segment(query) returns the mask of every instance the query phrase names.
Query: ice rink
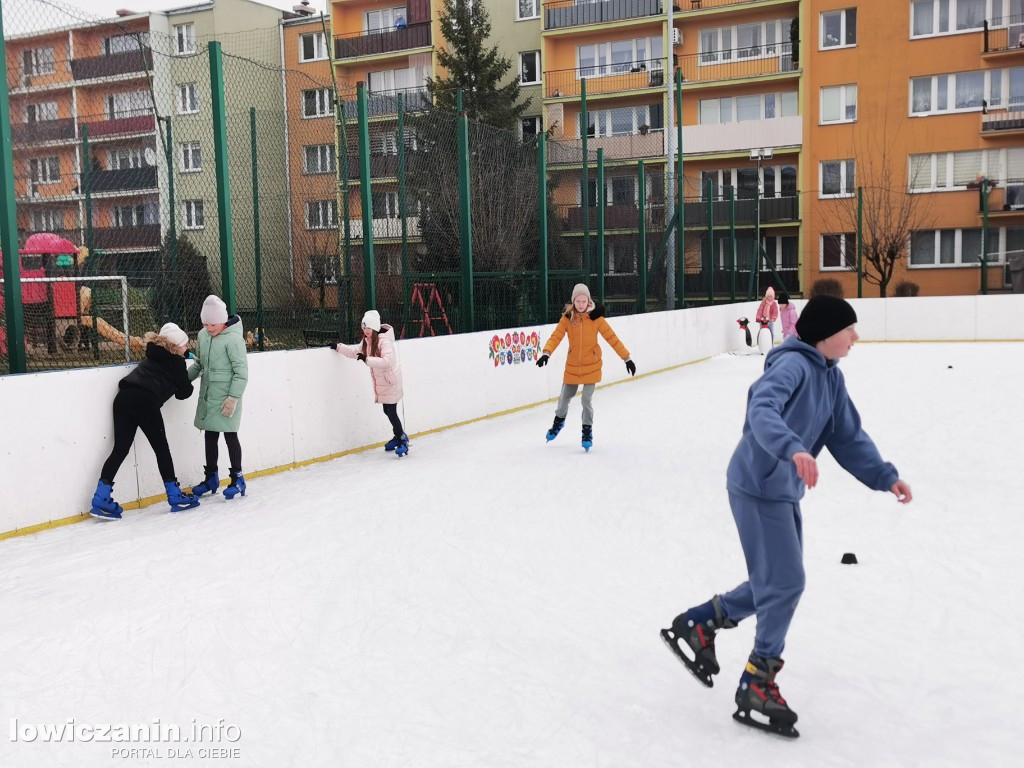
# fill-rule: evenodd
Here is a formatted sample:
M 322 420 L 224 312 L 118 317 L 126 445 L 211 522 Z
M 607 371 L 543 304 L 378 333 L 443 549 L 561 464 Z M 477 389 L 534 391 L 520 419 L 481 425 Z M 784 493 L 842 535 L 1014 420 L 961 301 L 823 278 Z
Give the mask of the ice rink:
M 867 430 L 915 491 L 910 506 L 862 487 L 823 454 L 820 484 L 803 499 L 807 587 L 791 631 L 779 684 L 800 719 L 801 738 L 792 742 L 746 729 L 732 721 L 734 687 L 752 643 L 753 620 L 718 636 L 722 672 L 712 690 L 701 687 L 666 649 L 657 634 L 678 612 L 744 580 L 743 558 L 725 494 L 725 467 L 740 434 L 747 387 L 760 373 L 763 357 L 726 355 L 597 391 L 594 450 L 581 450 L 579 399 L 557 441 L 545 444 L 553 403 L 415 439 L 406 460 L 375 450 L 250 481 L 248 497 L 227 502 L 219 496 L 188 513 L 169 514 L 163 504 L 127 513 L 120 523 L 90 521 L 0 543 L 0 711 L 10 734 L 0 741 L 0 766 L 222 765 L 314 768 L 653 768 L 702 765 L 1004 767 L 1020 765 L 1019 685 L 1024 592 L 1022 471 L 1024 344 L 1019 343 L 859 344 L 841 365 Z M 75 725 L 174 724 L 182 731 L 174 742 L 45 741 L 39 730 Z M 188 742 L 193 724 L 223 724 L 220 741 Z M 843 552 L 856 552 L 860 565 L 840 565 Z M 232 750 L 216 760 L 200 749 Z M 31 482 L 60 482 L 58 472 Z

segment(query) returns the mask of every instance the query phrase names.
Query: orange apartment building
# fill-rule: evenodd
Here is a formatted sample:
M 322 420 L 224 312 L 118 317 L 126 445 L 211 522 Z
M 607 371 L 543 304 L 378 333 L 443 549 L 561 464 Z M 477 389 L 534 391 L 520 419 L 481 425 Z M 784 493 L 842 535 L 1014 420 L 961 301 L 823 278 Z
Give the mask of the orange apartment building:
M 19 242 L 35 231 L 54 231 L 78 245 L 85 245 L 85 199 L 82 170 L 87 166 L 91 172 L 93 249 L 118 258 L 153 258 L 160 246 L 160 178 L 156 119 L 149 85 L 155 64 L 149 34 L 160 21 L 146 14 L 132 15 L 125 13 L 115 21 L 18 37 L 7 40 L 7 53 Z M 89 141 L 88 157 L 82 142 L 87 132 Z

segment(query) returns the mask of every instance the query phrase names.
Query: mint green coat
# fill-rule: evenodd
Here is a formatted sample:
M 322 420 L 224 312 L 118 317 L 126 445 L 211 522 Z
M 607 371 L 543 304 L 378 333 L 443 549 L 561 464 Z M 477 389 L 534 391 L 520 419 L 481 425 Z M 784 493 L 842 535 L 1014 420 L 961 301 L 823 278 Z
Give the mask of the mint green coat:
M 213 336 L 204 329 L 197 334 L 195 359 L 188 373 L 190 382 L 200 377 L 199 397 L 194 424 L 199 430 L 221 432 L 235 432 L 239 430 L 243 407 L 242 396 L 248 380 L 247 354 L 241 321 L 236 315 L 228 319 L 233 321 L 219 335 Z M 239 401 L 232 416 L 228 418 L 221 414 L 221 407 L 228 396 L 236 397 Z

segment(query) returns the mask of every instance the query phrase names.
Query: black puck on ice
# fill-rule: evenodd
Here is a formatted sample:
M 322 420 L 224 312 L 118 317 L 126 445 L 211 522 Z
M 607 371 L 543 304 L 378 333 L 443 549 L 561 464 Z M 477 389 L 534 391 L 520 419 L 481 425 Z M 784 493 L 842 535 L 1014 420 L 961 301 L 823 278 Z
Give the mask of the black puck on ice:
M 953 367 L 952 365 L 948 365 L 947 367 L 948 369 L 952 369 Z
M 841 564 L 857 564 L 858 562 L 856 554 L 847 552 L 849 553 L 844 553 L 841 559 Z

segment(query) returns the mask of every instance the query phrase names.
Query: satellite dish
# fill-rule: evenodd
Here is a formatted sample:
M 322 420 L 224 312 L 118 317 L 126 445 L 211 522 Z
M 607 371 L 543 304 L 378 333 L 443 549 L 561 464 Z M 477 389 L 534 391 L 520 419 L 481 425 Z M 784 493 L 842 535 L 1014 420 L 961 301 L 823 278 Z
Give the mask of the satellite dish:
M 153 149 L 147 147 L 144 151 L 144 155 L 145 161 L 148 166 L 154 166 L 156 163 L 156 154 Z

